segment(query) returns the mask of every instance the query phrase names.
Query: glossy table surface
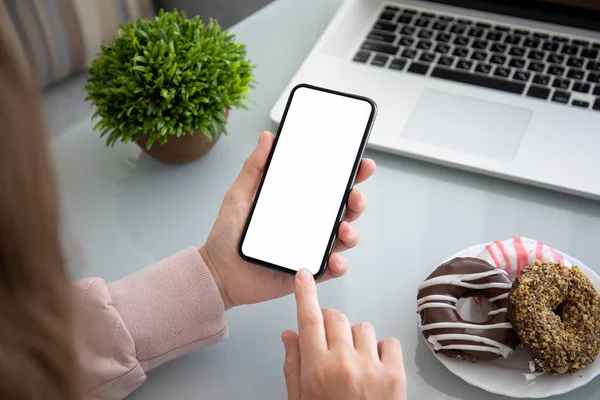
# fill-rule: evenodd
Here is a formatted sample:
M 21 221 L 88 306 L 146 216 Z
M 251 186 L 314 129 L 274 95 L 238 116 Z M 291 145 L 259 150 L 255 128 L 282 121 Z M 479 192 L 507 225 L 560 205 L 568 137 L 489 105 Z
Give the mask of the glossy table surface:
M 375 177 L 360 186 L 369 199 L 369 208 L 358 223 L 362 237 L 359 247 L 347 253 L 351 269 L 344 278 L 320 285 L 321 306 L 335 308 L 347 314 L 353 323 L 363 320 L 373 323 L 380 337 L 395 336 L 403 342 L 410 399 L 502 399 L 470 386 L 450 373 L 435 359 L 417 331 L 414 301 L 418 285 L 440 261 L 459 250 L 478 243 L 520 235 L 537 239 L 569 253 L 600 273 L 600 252 L 596 251 L 600 234 L 600 203 L 371 151 L 366 152 L 379 164 Z M 200 246 L 206 238 L 224 195 L 238 173 L 246 156 L 253 150 L 261 130 L 276 130 L 267 113 L 283 88 L 339 6 L 342 0 L 278 0 L 233 28 L 239 40 L 247 44 L 252 61 L 258 65 L 256 72 L 258 84 L 250 110 L 230 113 L 229 136 L 223 137 L 206 157 L 187 166 L 168 166 L 153 160 L 133 144 L 118 144 L 112 149 L 105 148 L 88 117 L 56 137 L 53 143 L 61 185 L 68 256 L 75 276 L 100 276 L 110 281 L 136 271 L 189 245 Z M 232 310 L 227 313 L 231 339 L 221 344 L 180 358 L 149 372 L 147 382 L 132 395 L 131 399 L 286 399 L 282 368 L 284 353 L 279 334 L 285 329 L 296 327 L 293 298 L 287 298 Z M 586 386 L 557 399 L 600 400 L 600 380 L 594 380 Z

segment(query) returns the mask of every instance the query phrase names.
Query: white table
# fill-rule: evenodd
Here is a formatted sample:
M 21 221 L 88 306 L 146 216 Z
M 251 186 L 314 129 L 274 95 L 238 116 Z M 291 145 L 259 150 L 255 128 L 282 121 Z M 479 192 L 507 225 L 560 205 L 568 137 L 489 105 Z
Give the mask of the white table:
M 367 155 L 375 159 L 379 170 L 370 181 L 360 186 L 369 198 L 369 208 L 358 224 L 363 237 L 360 246 L 347 254 L 351 269 L 344 278 L 320 286 L 321 306 L 337 308 L 347 314 L 353 323 L 364 319 L 373 323 L 380 337 L 393 335 L 403 341 L 410 400 L 479 399 L 502 399 L 468 385 L 448 372 L 432 355 L 417 331 L 415 311 L 416 287 L 440 261 L 456 251 L 477 243 L 520 235 L 536 238 L 571 254 L 600 272 L 600 254 L 597 250 L 600 236 L 600 203 L 370 151 Z M 69 257 L 76 277 L 93 275 L 112 280 L 133 272 L 190 245 L 200 246 L 207 236 L 222 199 L 257 140 L 260 130 L 277 129 L 268 119 L 268 110 L 339 6 L 342 0 L 279 0 L 233 28 L 239 40 L 247 44 L 251 58 L 257 65 L 258 88 L 251 94 L 255 103 L 249 111 L 231 112 L 228 137 L 224 137 L 204 159 L 187 166 L 166 166 L 148 157 L 133 144 L 107 149 L 87 119 L 55 139 L 54 146 L 62 188 Z M 286 399 L 282 368 L 284 353 L 279 337 L 283 330 L 296 327 L 293 300 L 289 297 L 268 303 L 231 310 L 227 315 L 231 333 L 229 341 L 170 362 L 149 373 L 148 381 L 132 395 L 131 399 Z M 596 381 L 559 399 L 600 400 L 600 381 Z

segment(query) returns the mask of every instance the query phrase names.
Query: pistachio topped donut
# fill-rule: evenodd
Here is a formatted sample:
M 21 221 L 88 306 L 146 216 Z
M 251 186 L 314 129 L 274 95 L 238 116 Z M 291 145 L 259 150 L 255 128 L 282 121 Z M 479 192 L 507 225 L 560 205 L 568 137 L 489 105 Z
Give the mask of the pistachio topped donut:
M 417 311 L 420 315 L 419 328 L 427 341 L 434 351 L 453 357 L 474 361 L 487 361 L 509 356 L 520 343 L 519 338 L 513 330 L 507 315 L 508 296 L 512 286 L 506 271 L 496 268 L 487 262 L 477 258 L 456 258 L 438 266 L 419 287 L 417 298 Z M 495 308 L 488 313 L 488 319 L 481 323 L 466 321 L 457 313 L 456 304 L 459 299 L 478 296 L 487 299 Z
M 516 280 L 509 296 L 508 314 L 516 332 L 529 347 L 535 371 L 559 374 L 574 372 L 594 362 L 600 351 L 600 297 L 593 284 L 576 266 L 569 268 L 559 263 L 536 261 L 533 265 L 524 269 Z

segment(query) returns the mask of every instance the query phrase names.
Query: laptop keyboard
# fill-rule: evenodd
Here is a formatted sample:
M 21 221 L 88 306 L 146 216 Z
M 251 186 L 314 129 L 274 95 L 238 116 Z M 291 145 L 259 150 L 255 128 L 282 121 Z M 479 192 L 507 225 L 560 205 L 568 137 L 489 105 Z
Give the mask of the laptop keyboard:
M 430 12 L 388 5 L 384 9 L 354 57 L 354 62 L 365 63 L 377 67 L 469 84 L 581 108 L 600 110 L 600 43 L 592 43 L 586 40 L 559 36 L 544 32 L 521 29 Z

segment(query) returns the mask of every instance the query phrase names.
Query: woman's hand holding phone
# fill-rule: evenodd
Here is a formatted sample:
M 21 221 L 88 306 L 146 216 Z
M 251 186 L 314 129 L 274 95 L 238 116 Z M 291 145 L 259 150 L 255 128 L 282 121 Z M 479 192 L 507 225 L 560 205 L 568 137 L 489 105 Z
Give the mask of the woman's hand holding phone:
M 263 132 L 256 148 L 247 159 L 237 179 L 225 196 L 220 210 L 205 245 L 198 250 L 207 264 L 220 290 L 226 309 L 239 305 L 256 303 L 282 297 L 293 292 L 295 276 L 249 264 L 240 258 L 238 248 L 243 228 L 249 213 L 274 140 L 273 133 Z M 366 198 L 360 191 L 353 189 L 349 197 L 344 221 L 339 228 L 337 241 L 330 257 L 327 271 L 320 281 L 338 277 L 344 274 L 348 267 L 346 259 L 339 253 L 357 245 L 359 238 L 358 230 L 350 224 L 361 216 L 366 207 Z M 375 172 L 375 163 L 369 159 L 362 159 L 356 181 L 357 184 L 369 178 Z M 290 224 L 295 223 L 291 219 Z
M 383 340 L 378 343 L 373 327 L 367 323 L 360 323 L 351 327 L 346 316 L 334 310 L 321 310 L 318 301 L 316 287 L 313 277 L 308 270 L 302 270 L 296 275 L 295 286 L 295 293 L 297 305 L 298 333 L 291 331 L 283 332 L 282 337 L 286 350 L 284 369 L 289 400 L 365 400 L 369 399 L 392 400 L 407 400 L 406 379 L 401 346 L 398 340 L 392 338 Z

